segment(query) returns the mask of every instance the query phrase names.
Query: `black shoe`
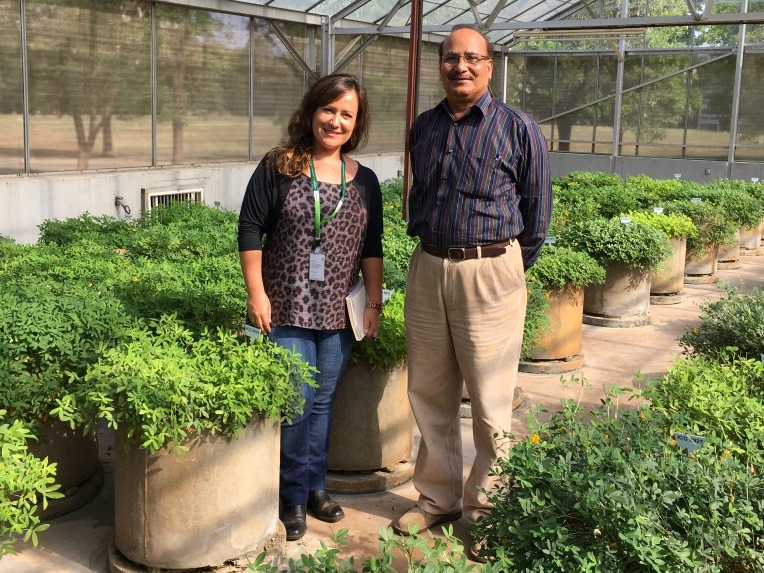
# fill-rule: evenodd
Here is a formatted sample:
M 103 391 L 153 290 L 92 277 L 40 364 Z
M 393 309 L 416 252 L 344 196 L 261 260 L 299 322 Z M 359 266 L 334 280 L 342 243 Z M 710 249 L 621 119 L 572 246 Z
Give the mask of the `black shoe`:
M 284 525 L 286 532 L 286 537 L 287 541 L 293 541 L 301 539 L 305 534 L 307 530 L 306 519 L 305 506 L 301 505 L 285 507 L 280 514 L 280 519 Z
M 307 507 L 310 515 L 322 521 L 332 523 L 339 521 L 345 517 L 344 513 L 342 509 L 328 494 L 325 490 L 315 490 L 309 492 Z

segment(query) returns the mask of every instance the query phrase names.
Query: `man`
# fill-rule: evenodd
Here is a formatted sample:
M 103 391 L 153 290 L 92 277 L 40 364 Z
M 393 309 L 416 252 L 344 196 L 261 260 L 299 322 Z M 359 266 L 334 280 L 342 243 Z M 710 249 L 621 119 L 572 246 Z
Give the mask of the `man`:
M 489 40 L 474 26 L 456 25 L 440 47 L 440 77 L 447 97 L 432 109 L 420 114 L 413 124 L 410 139 L 413 184 L 409 199 L 409 234 L 420 238 L 410 263 L 405 309 L 408 344 L 409 398 L 421 435 L 413 483 L 420 495 L 416 506 L 392 524 L 397 533 L 406 534 L 413 525 L 422 530 L 457 519 L 463 515 L 474 521 L 493 509 L 482 489 L 491 490 L 495 479 L 488 474 L 497 457 L 507 451 L 503 433 L 509 432 L 527 299 L 524 272 L 536 260 L 546 235 L 551 214 L 552 198 L 546 141 L 531 117 L 492 98 L 488 90 L 493 68 Z M 464 383 L 470 396 L 476 457 L 464 487 L 459 407 Z M 469 546 L 473 557 L 482 561 L 477 543 Z

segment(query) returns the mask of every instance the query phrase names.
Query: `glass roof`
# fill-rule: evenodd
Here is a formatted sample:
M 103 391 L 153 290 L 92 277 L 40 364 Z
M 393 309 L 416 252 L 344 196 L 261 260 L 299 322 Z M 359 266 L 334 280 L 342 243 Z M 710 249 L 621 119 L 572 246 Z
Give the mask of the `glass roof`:
M 630 0 L 628 18 L 618 18 L 622 2 L 619 0 L 423 0 L 423 32 L 428 33 L 445 34 L 455 23 L 476 23 L 486 30 L 491 41 L 496 45 L 514 43 L 513 31 L 526 27 L 530 29 L 572 27 L 606 30 L 615 27 L 626 27 L 631 19 L 640 27 L 656 25 L 689 25 L 707 23 L 742 23 L 741 17 L 750 23 L 764 22 L 764 0 L 750 0 L 747 14 L 740 14 L 742 0 L 665 0 L 659 3 L 646 0 Z M 384 23 L 387 33 L 405 33 L 410 23 L 410 0 L 237 0 L 241 3 L 330 17 L 333 26 L 341 19 L 341 28 L 351 28 L 354 33 L 375 33 Z

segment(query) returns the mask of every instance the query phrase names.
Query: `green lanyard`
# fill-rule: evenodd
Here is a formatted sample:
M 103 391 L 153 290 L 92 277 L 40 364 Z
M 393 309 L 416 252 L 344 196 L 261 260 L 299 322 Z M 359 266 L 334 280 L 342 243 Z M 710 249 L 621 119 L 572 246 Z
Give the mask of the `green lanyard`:
M 320 245 L 320 227 L 335 217 L 338 213 L 344 201 L 346 195 L 345 160 L 341 158 L 341 196 L 333 212 L 321 220 L 320 198 L 319 187 L 314 168 L 313 160 L 311 159 L 309 164 L 310 168 L 310 172 L 314 201 L 314 224 L 315 234 L 314 247 L 318 248 Z

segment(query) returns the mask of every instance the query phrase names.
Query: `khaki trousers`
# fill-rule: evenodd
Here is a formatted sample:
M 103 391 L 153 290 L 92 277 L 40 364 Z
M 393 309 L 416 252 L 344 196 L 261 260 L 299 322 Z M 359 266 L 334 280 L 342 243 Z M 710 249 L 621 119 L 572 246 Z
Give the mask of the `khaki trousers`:
M 515 239 L 503 256 L 463 261 L 452 261 L 427 254 L 418 245 L 411 257 L 405 303 L 405 318 L 408 346 L 408 390 L 410 402 L 421 436 L 413 482 L 420 495 L 417 505 L 429 513 L 444 514 L 462 510 L 468 518 L 475 519 L 490 512 L 492 506 L 480 489 L 491 490 L 497 478 L 488 475 L 496 458 L 508 450 L 503 434 L 510 431 L 513 399 L 523 333 L 527 294 L 520 246 Z M 473 437 L 477 456 L 464 486 L 460 414 L 463 383 L 471 400 Z

